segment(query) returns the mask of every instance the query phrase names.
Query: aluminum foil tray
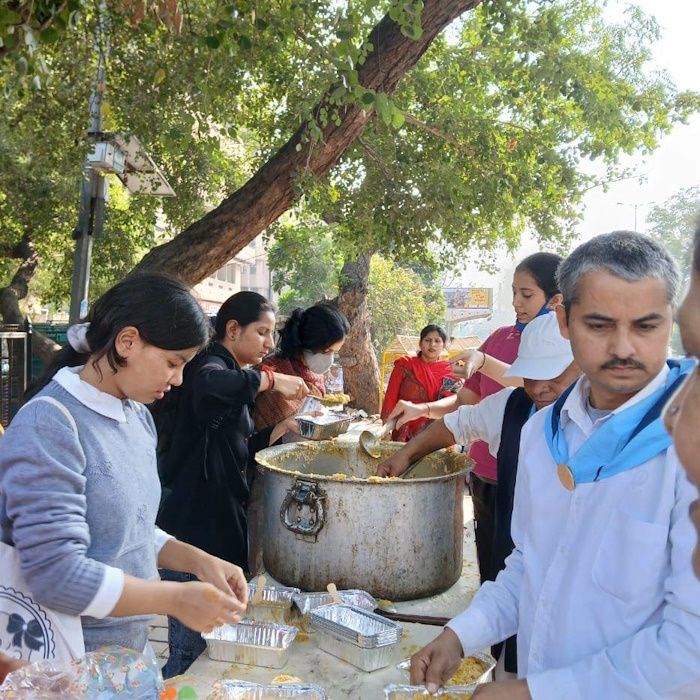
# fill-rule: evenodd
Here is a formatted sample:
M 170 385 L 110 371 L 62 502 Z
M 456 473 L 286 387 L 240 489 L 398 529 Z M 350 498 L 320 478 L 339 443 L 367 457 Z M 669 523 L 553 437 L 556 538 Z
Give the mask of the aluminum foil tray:
M 334 604 L 320 607 L 311 612 L 311 626 L 317 631 L 323 631 L 344 639 L 362 648 L 375 648 L 396 643 L 401 640 L 403 631 L 400 625 L 359 607 Z
M 300 589 L 289 587 L 282 587 L 264 586 L 261 606 L 269 606 L 291 608 L 294 596 L 300 594 Z M 257 591 L 257 583 L 248 583 L 249 593 L 249 603 Z
M 242 621 L 235 625 L 224 625 L 202 635 L 207 644 L 209 656 L 214 660 L 273 668 L 281 668 L 286 664 L 291 644 L 299 630 L 295 627 L 270 623 L 249 621 Z
M 333 604 L 333 599 L 330 593 L 324 592 L 319 592 L 315 593 L 300 593 L 293 596 L 293 602 L 302 615 L 308 615 L 314 610 L 322 606 Z M 370 594 L 365 591 L 359 590 L 342 590 L 337 592 L 343 603 L 367 610 L 373 611 L 377 606 L 377 602 Z
M 384 692 L 385 700 L 420 700 L 423 698 L 437 698 L 441 697 L 447 700 L 459 699 L 460 700 L 467 700 L 472 697 L 474 691 L 454 688 L 441 688 L 432 696 L 424 686 L 412 686 L 390 685 L 385 687 Z
M 213 700 L 308 700 L 328 700 L 324 689 L 318 686 L 294 684 L 272 685 L 260 685 L 243 681 L 229 680 L 224 680 L 215 682 L 212 693 L 209 697 Z
M 352 417 L 344 416 L 335 416 L 330 413 L 326 413 L 321 416 L 315 417 L 300 417 L 296 419 L 299 425 L 301 436 L 304 438 L 314 440 L 326 440 L 338 436 L 347 432 L 349 426 L 353 419 Z
M 373 648 L 361 647 L 344 637 L 340 636 L 321 628 L 316 629 L 316 640 L 319 648 L 324 651 L 343 660 L 364 671 L 369 672 L 390 666 L 394 661 L 398 651 L 398 641 Z
M 299 623 L 300 617 L 296 609 L 292 609 L 292 597 L 300 591 L 296 588 L 264 586 L 263 591 L 263 598 L 260 604 L 254 605 L 248 604 L 244 617 L 248 620 L 281 624 Z M 249 583 L 249 602 L 257 590 L 257 583 Z
M 496 665 L 496 660 L 492 655 L 481 653 L 475 653 L 466 658 L 475 658 L 484 664 L 485 668 L 483 673 L 473 681 L 467 684 L 451 685 L 447 686 L 450 691 L 457 689 L 464 691 L 474 692 L 477 686 L 490 681 L 492 672 Z M 410 676 L 410 659 L 397 664 L 397 668 L 403 671 Z

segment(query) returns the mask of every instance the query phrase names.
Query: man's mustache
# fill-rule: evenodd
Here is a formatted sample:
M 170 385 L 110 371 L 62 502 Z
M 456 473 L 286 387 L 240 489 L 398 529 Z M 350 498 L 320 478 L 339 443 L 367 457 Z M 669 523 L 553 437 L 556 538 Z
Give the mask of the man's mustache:
M 601 369 L 631 368 L 639 369 L 643 370 L 646 369 L 645 364 L 642 362 L 633 358 L 621 359 L 623 358 L 612 358 L 601 365 Z

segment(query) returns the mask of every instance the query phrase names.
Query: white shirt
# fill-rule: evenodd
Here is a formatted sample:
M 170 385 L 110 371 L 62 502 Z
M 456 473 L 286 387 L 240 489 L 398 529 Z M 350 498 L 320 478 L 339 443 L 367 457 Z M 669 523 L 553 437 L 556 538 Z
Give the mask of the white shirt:
M 518 675 L 526 677 L 533 700 L 700 699 L 700 585 L 690 563 L 697 536 L 688 515 L 689 504 L 699 496 L 681 466 L 673 448 L 632 469 L 599 482 L 580 484 L 571 492 L 562 487 L 544 435 L 544 422 L 552 417 L 550 408 L 538 412 L 523 428 L 512 525 L 515 548 L 495 582 L 482 585 L 469 608 L 448 624 L 461 640 L 466 655 L 518 633 Z M 562 408 L 561 423 L 572 456 L 589 435 L 611 416 L 593 422 L 585 408 L 590 388 L 585 380 L 579 381 Z M 646 388 L 612 414 L 619 413 L 650 394 L 665 382 L 667 367 Z
M 114 396 L 101 391 L 96 387 L 82 380 L 79 373 L 82 369 L 82 365 L 78 367 L 63 367 L 52 378 L 77 400 L 97 413 L 119 422 L 125 422 L 126 418 L 122 401 Z M 124 586 L 124 575 L 123 571 L 115 567 L 105 565 L 105 574 L 96 594 L 81 615 L 93 617 L 99 619 L 107 617 L 115 607 L 122 595 Z M 173 537 L 156 526 L 154 533 L 154 546 L 157 560 L 162 547 Z M 135 410 L 143 410 L 143 406 L 136 402 L 129 402 Z
M 515 387 L 508 387 L 481 400 L 478 404 L 461 406 L 456 410 L 444 417 L 444 424 L 452 434 L 457 444 L 465 445 L 479 440 L 487 442 L 490 454 L 496 457 L 500 446 L 504 416 L 507 403 Z

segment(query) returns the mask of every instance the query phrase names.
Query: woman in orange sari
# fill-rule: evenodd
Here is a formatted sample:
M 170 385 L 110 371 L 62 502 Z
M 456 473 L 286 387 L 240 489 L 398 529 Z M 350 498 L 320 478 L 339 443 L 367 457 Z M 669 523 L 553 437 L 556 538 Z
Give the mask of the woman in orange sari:
M 416 404 L 432 402 L 455 391 L 443 391 L 443 379 L 453 379 L 451 365 L 445 360 L 440 359 L 447 340 L 447 334 L 440 326 L 432 324 L 422 329 L 420 336 L 420 349 L 416 356 L 403 356 L 395 361 L 382 407 L 382 420 L 386 421 L 387 417 L 392 411 L 400 399 Z M 410 422 L 393 432 L 393 440 L 406 442 L 426 427 L 430 421 L 423 417 Z

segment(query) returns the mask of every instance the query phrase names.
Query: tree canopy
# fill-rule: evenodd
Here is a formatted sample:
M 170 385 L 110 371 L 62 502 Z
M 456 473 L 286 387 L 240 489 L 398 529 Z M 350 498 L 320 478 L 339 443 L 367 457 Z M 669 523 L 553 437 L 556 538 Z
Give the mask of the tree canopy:
M 96 50 L 107 54 L 106 81 L 101 84 L 105 130 L 136 133 L 178 194 L 165 202 L 140 196 L 112 198 L 104 235 L 95 246 L 95 275 L 104 285 L 134 266 L 178 273 L 193 284 L 213 272 L 290 207 L 333 225 L 333 246 L 350 264 L 375 253 L 398 262 L 457 264 L 464 255 L 491 251 L 503 243 L 513 248 L 529 226 L 546 245 L 566 246 L 574 235 L 581 199 L 588 188 L 623 175 L 617 160 L 622 153 L 653 151 L 661 137 L 700 106 L 697 94 L 677 91 L 667 73 L 650 70 L 651 49 L 660 32 L 657 24 L 632 5 L 617 24 L 608 17 L 603 0 L 495 0 L 479 5 L 478 0 L 347 0 L 341 4 L 311 0 L 204 0 L 180 5 L 172 1 L 114 0 L 94 4 L 79 0 L 12 0 L 0 9 L 0 162 L 1 250 L 12 257 L 21 241 L 31 240 L 47 273 L 43 285 L 57 300 L 67 294 L 81 169 L 90 141 L 86 136 L 87 106 L 94 86 Z M 369 262 L 359 262 L 345 280 L 356 274 L 369 275 Z M 586 173 L 591 158 L 604 174 L 596 178 Z

